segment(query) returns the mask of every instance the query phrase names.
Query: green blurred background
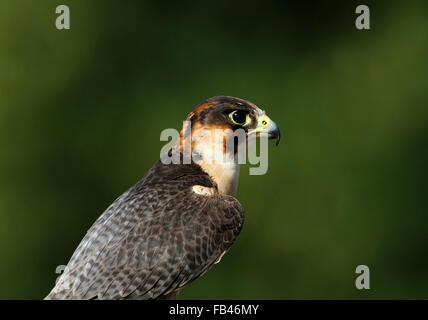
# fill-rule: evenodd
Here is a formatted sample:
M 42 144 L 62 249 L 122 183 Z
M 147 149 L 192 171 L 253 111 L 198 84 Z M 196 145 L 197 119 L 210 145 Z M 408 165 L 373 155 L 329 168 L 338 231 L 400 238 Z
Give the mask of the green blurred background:
M 0 299 L 42 299 L 54 285 L 56 266 L 65 264 L 92 223 L 114 199 L 143 176 L 157 159 L 163 143 L 158 138 L 164 128 L 179 128 L 189 111 L 206 98 L 217 95 L 231 95 L 248 99 L 263 108 L 280 126 L 283 136 L 279 148 L 270 147 L 268 174 L 249 177 L 247 167 L 242 168 L 238 198 L 246 210 L 246 223 L 238 240 L 220 264 L 183 291 L 180 299 L 319 299 L 428 298 L 428 173 L 428 110 L 427 106 L 428 6 L 427 1 L 363 1 L 371 8 L 371 31 L 357 31 L 354 24 L 357 1 L 230 1 L 200 2 L 184 0 L 174 4 L 158 1 L 60 1 L 2 0 L 0 7 Z M 61 4 L 70 5 L 72 30 L 60 31 L 55 28 L 55 7 Z M 355 289 L 355 267 L 361 264 L 369 265 L 371 272 L 371 290 Z

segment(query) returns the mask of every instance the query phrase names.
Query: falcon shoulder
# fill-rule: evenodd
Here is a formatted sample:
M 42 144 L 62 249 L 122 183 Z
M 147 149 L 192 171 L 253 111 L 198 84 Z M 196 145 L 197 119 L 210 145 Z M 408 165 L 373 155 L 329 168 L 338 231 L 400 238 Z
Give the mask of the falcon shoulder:
M 165 165 L 158 161 L 144 178 L 117 199 L 97 220 L 88 231 L 73 255 L 63 274 L 52 291 L 45 299 L 152 299 L 161 298 L 176 291 L 190 283 L 210 268 L 232 244 L 240 232 L 244 221 L 244 212 L 242 206 L 234 197 L 217 193 L 210 195 L 202 195 L 194 192 L 192 186 L 199 186 L 216 189 L 216 184 L 196 165 Z

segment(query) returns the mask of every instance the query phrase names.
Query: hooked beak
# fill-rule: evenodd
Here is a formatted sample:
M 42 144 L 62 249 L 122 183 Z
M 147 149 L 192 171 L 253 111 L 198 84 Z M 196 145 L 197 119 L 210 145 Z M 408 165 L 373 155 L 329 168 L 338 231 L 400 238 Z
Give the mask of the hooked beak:
M 276 139 L 275 145 L 278 146 L 278 143 L 279 145 L 281 135 L 280 134 L 280 130 L 276 123 L 272 121 L 271 120 L 271 124 L 268 126 L 267 131 L 268 135 L 268 139 Z

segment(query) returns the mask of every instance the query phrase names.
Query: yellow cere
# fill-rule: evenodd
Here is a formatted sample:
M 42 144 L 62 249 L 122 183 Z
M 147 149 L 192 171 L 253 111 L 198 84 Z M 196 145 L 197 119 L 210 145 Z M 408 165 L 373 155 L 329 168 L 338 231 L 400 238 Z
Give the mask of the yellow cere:
M 256 129 L 256 132 L 260 132 L 265 129 L 269 126 L 272 120 L 266 115 L 264 115 L 258 118 L 258 125 Z

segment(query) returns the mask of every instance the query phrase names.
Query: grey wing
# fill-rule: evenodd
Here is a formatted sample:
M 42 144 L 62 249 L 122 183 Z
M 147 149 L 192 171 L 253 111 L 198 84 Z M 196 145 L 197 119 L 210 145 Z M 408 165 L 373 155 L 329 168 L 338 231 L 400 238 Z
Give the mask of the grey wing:
M 59 281 L 46 299 L 122 299 L 126 298 L 155 299 L 175 291 L 187 285 L 211 267 L 214 262 L 231 246 L 241 230 L 244 218 L 242 206 L 234 197 L 220 195 L 204 196 L 193 193 L 189 188 L 181 189 L 179 183 L 156 188 L 148 187 L 137 193 L 128 192 L 118 198 L 92 226 L 76 250 Z

